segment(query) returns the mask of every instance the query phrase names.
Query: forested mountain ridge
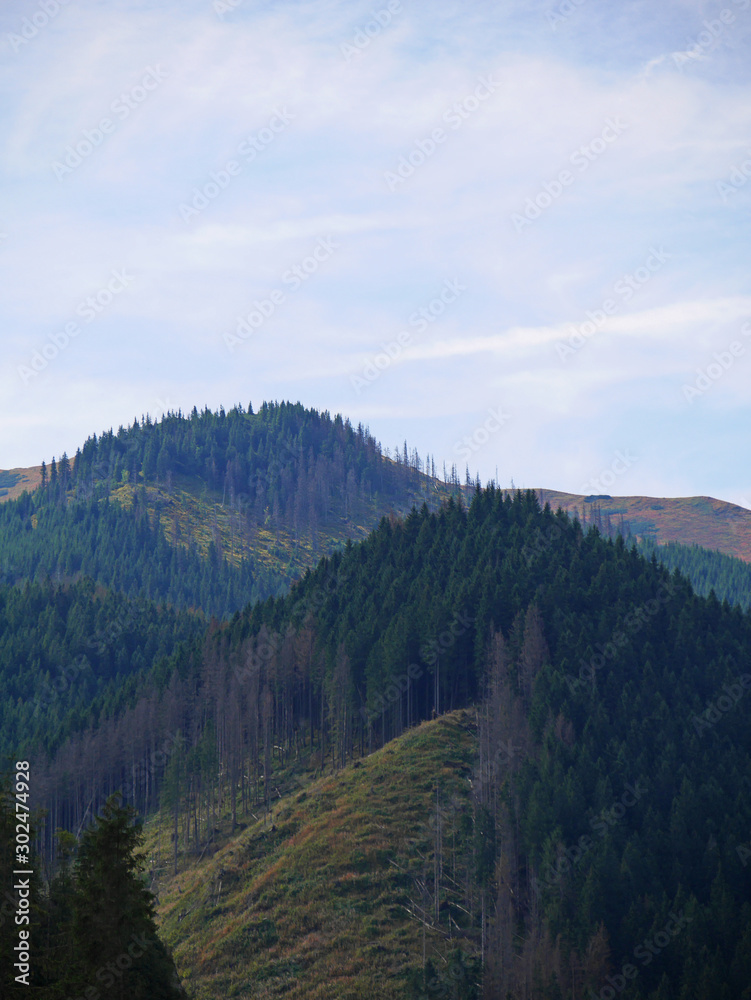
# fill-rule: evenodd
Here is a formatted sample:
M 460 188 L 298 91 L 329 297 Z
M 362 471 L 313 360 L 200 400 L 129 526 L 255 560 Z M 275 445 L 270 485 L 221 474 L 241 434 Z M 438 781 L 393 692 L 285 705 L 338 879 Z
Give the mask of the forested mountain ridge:
M 217 622 L 158 688 L 151 688 L 119 718 L 75 737 L 64 753 L 81 762 L 57 802 L 58 820 L 77 827 L 82 803 L 96 802 L 124 784 L 137 808 L 160 808 L 180 869 L 213 853 L 221 837 L 272 806 L 301 763 L 340 770 L 429 716 L 480 703 L 471 826 L 472 877 L 457 896 L 439 859 L 446 846 L 440 837 L 420 850 L 434 873 L 434 905 L 425 921 L 434 935 L 461 938 L 466 956 L 485 955 L 486 997 L 608 995 L 609 976 L 640 998 L 741 996 L 751 977 L 751 873 L 741 855 L 751 827 L 751 620 L 739 610 L 695 595 L 687 581 L 628 548 L 539 505 L 534 493 L 508 495 L 493 489 L 475 491 L 470 507 L 451 501 L 439 511 L 414 510 L 403 522 L 385 519 L 368 538 L 324 560 L 284 597 L 253 605 L 224 625 Z M 40 795 L 60 786 L 60 763 L 39 758 L 33 763 Z M 125 756 L 110 752 L 117 730 L 130 735 Z M 249 963 L 265 943 L 251 936 L 246 941 Z M 313 868 L 326 862 L 315 850 L 308 859 Z M 290 888 L 289 907 L 305 906 Z M 271 892 L 273 865 L 263 883 Z
M 725 600 L 732 604 L 737 604 L 746 610 L 751 609 L 751 564 L 718 551 L 711 551 L 697 545 L 684 545 L 674 542 L 656 544 L 647 537 L 637 544 L 638 550 L 648 558 L 654 556 L 670 570 L 677 569 L 690 580 L 695 591 L 702 596 L 708 596 L 712 590 L 720 601 Z
M 31 583 L 20 586 L 0 585 L 0 755 L 24 756 L 33 749 L 53 753 L 70 732 L 98 722 L 100 712 L 111 714 L 146 683 L 152 683 L 161 675 L 170 675 L 182 646 L 204 634 L 208 622 L 202 614 L 179 612 L 143 599 L 131 599 L 85 579 L 73 584 Z
M 536 491 L 544 505 L 547 501 L 553 509 L 561 508 L 584 523 L 596 523 L 601 530 L 608 532 L 620 530 L 636 539 L 644 539 L 661 546 L 671 543 L 700 546 L 706 549 L 751 562 L 751 510 L 729 502 L 703 496 L 673 498 L 638 496 L 577 495 L 545 488 Z
M 177 415 L 88 441 L 77 457 L 44 469 L 44 487 L 0 507 L 5 584 L 0 588 L 3 752 L 28 746 L 36 802 L 50 810 L 39 839 L 45 857 L 54 857 L 54 827 L 80 831 L 116 790 L 161 828 L 158 866 L 189 875 L 245 827 L 253 847 L 247 871 L 236 872 L 233 925 L 244 960 L 196 925 L 225 911 L 220 889 L 170 913 L 170 941 L 209 998 L 215 959 L 227 975 L 218 992 L 306 990 L 314 962 L 279 950 L 271 965 L 259 961 L 280 929 L 263 905 L 284 906 L 311 943 L 326 932 L 308 873 L 325 868 L 342 835 L 340 806 L 325 793 L 315 809 L 334 839 L 317 836 L 289 794 L 320 794 L 320 775 L 366 770 L 364 757 L 413 732 L 425 720 L 459 709 L 475 710 L 471 752 L 462 734 L 465 804 L 449 822 L 438 800 L 432 826 L 416 848 L 420 862 L 380 910 L 361 910 L 375 955 L 403 946 L 409 959 L 384 964 L 394 975 L 383 995 L 475 997 L 482 977 L 485 1000 L 567 1000 L 614 991 L 639 1000 L 742 1000 L 751 976 L 751 847 L 751 619 L 738 608 L 694 593 L 686 579 L 595 528 L 613 531 L 590 502 L 586 524 L 540 505 L 538 495 L 460 484 L 455 469 L 443 485 L 406 446 L 393 461 L 359 428 L 285 403 L 259 410 Z M 675 546 L 669 557 L 732 596 L 746 586 L 734 561 Z M 364 851 L 336 875 L 341 889 L 363 904 L 393 858 Z M 335 952 L 351 971 L 331 996 L 348 997 L 363 984 L 362 939 L 346 928 Z M 369 826 L 400 805 L 395 773 L 393 795 L 379 801 L 358 778 L 354 814 Z M 461 982 L 434 975 L 429 952 L 415 955 L 416 927 L 434 944 L 434 959 L 461 945 L 451 965 Z M 390 511 L 365 538 L 314 562 L 313 551 L 364 529 L 381 505 Z M 266 532 L 283 555 L 272 570 L 243 552 Z M 405 487 L 446 503 L 394 517 Z M 438 767 L 418 777 L 423 809 L 447 775 Z M 392 936 L 393 907 L 406 907 L 408 923 Z M 294 854 L 300 879 L 283 879 L 280 867 Z M 287 582 L 307 560 L 310 566 L 286 594 Z M 202 606 L 214 619 L 173 609 Z M 245 913 L 242 891 L 256 908 Z
M 50 576 L 57 581 L 85 576 L 126 593 L 226 617 L 249 602 L 283 593 L 298 575 L 348 538 L 363 538 L 385 513 L 406 513 L 414 502 L 436 502 L 461 488 L 454 468 L 450 486 L 435 479 L 435 467 L 404 446 L 390 458 L 362 426 L 290 403 L 264 404 L 256 414 L 252 408 L 167 414 L 156 424 L 147 416 L 125 428 L 90 437 L 72 459 L 65 455 L 40 469 L 38 489 L 0 505 L 0 572 L 7 583 Z
M 86 520 L 97 525 L 83 537 L 60 502 L 60 481 L 52 491 L 58 502 L 42 516 L 42 531 L 32 544 L 2 531 L 2 527 L 39 527 L 40 485 L 58 477 L 57 465 L 0 472 L 0 501 L 19 500 L 24 491 L 37 491 L 32 505 L 15 506 L 17 517 L 0 516 L 0 578 L 10 582 L 49 574 L 59 581 L 83 573 L 126 592 L 225 615 L 254 600 L 281 593 L 310 566 L 350 538 L 363 539 L 384 513 L 406 514 L 413 503 L 434 503 L 451 495 L 469 496 L 475 483 L 466 469 L 462 480 L 455 467 L 436 476 L 435 463 L 402 446 L 386 452 L 361 426 L 354 430 L 346 420 L 287 403 L 263 405 L 257 414 L 238 406 L 226 412 L 169 413 L 158 423 L 145 416 L 126 429 L 90 437 L 73 461 L 63 455 L 61 480 L 65 479 L 65 509 L 74 502 L 80 520 L 82 505 L 89 504 Z M 703 595 L 712 587 L 720 598 L 751 607 L 751 571 L 728 557 L 751 563 L 751 511 L 710 497 L 667 498 L 586 496 L 540 488 L 538 497 L 608 534 L 621 533 L 670 567 L 679 566 Z M 147 544 L 135 534 L 133 522 L 148 522 L 153 536 Z M 111 537 L 128 553 L 129 568 L 108 550 Z M 60 549 L 56 561 L 44 553 L 52 539 Z M 160 558 L 148 560 L 152 547 Z

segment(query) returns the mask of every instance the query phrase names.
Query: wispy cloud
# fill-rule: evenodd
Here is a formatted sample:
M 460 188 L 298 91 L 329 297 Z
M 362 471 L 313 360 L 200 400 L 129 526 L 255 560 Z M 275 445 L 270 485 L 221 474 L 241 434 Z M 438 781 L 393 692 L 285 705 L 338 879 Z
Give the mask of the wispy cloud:
M 485 478 L 501 464 L 516 481 L 573 490 L 621 446 L 641 454 L 628 488 L 669 492 L 751 493 L 734 455 L 735 428 L 746 418 L 740 367 L 686 413 L 681 410 L 680 384 L 749 317 L 746 194 L 722 201 L 717 187 L 745 157 L 751 133 L 748 68 L 740 57 L 749 31 L 744 3 L 585 4 L 553 27 L 554 2 L 475 3 L 469 11 L 443 0 L 422 9 L 407 4 L 352 58 L 343 49 L 374 13 L 373 4 L 305 0 L 241 3 L 219 17 L 210 1 L 72 0 L 20 44 L 14 40 L 37 6 L 9 0 L 0 9 L 0 125 L 2 302 L 0 466 L 25 465 L 76 447 L 87 434 L 157 407 L 168 396 L 182 406 L 289 397 L 368 421 L 378 436 L 410 440 L 450 461 L 453 442 L 496 404 L 513 403 L 514 422 L 475 457 Z M 133 284 L 70 349 L 26 387 L 16 369 L 75 314 L 76 306 L 118 266 L 133 270 Z M 410 316 L 448 278 L 456 275 L 469 289 L 453 311 L 414 339 L 362 398 L 351 393 L 350 374 L 408 325 Z M 335 237 L 342 247 L 230 358 L 221 338 L 320 238 Z M 554 348 L 610 296 L 615 283 L 642 265 L 652 246 L 666 246 L 672 258 L 629 302 L 621 302 L 565 366 Z M 563 170 L 573 177 L 520 232 L 511 217 L 551 190 Z M 70 174 L 55 175 L 56 160 L 102 134 Z M 629 125 L 601 154 L 603 130 L 616 118 Z M 207 205 L 186 223 L 179 210 L 199 191 Z M 726 6 L 736 17 L 711 39 L 703 37 Z M 164 78 L 140 100 L 145 75 L 159 66 Z M 403 160 L 413 168 L 396 186 L 384 179 Z M 265 133 L 280 108 L 288 113 L 284 130 Z M 485 100 L 473 98 L 482 77 L 494 81 Z

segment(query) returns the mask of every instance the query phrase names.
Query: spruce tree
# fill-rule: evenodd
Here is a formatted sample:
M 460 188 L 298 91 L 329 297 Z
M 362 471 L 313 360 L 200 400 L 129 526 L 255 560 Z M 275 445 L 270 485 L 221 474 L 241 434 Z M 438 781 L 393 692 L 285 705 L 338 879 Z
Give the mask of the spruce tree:
M 154 917 L 154 897 L 142 882 L 141 873 L 145 867 L 145 855 L 139 850 L 143 842 L 142 825 L 134 822 L 134 809 L 120 805 L 119 793 L 108 799 L 100 815 L 82 837 L 76 868 L 76 894 L 73 930 L 78 952 L 88 969 L 92 984 L 102 984 L 112 1000 L 178 1000 L 185 995 L 178 982 L 173 962 L 158 937 Z

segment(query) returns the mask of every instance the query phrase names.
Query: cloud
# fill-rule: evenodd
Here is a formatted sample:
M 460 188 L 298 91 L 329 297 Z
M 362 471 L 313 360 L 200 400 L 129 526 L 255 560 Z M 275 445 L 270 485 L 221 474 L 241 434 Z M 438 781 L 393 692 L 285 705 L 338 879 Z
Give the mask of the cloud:
M 728 43 L 703 49 L 691 72 L 681 72 L 672 54 L 691 51 L 709 14 L 702 4 L 616 6 L 584 4 L 553 32 L 547 20 L 550 3 L 475 4 L 469 12 L 446 0 L 424 8 L 404 7 L 351 59 L 341 50 L 383 4 L 307 1 L 241 4 L 221 19 L 208 0 L 115 0 L 108 5 L 74 0 L 0 67 L 0 173 L 6 198 L 0 203 L 0 265 L 5 271 L 0 362 L 5 388 L 0 435 L 0 465 L 23 465 L 75 447 L 94 429 L 155 407 L 155 397 L 215 405 L 268 395 L 372 416 L 374 432 L 427 439 L 431 451 L 450 453 L 457 434 L 505 393 L 515 407 L 515 430 L 497 438 L 528 480 L 570 487 L 571 459 L 561 454 L 561 428 L 591 456 L 621 445 L 621 427 L 649 442 L 657 418 L 676 409 L 674 382 L 722 345 L 749 312 L 744 266 L 748 220 L 717 193 L 741 157 L 751 123 L 748 83 L 732 47 L 743 39 L 740 18 Z M 79 304 L 122 266 L 134 271 L 134 283 L 53 367 L 23 388 L 15 368 L 75 315 Z M 361 397 L 355 397 L 348 378 L 453 277 L 467 285 L 467 293 Z M 256 336 L 230 356 L 221 337 L 329 234 L 342 246 L 288 298 Z M 665 246 L 671 261 L 596 331 L 567 365 L 554 348 L 606 300 L 618 280 L 642 266 L 652 246 Z M 60 180 L 51 165 L 108 117 L 117 126 Z M 664 444 L 679 455 L 686 436 L 709 452 L 709 437 L 687 417 L 664 431 Z M 521 233 L 511 218 L 554 188 L 562 170 L 573 178 Z M 150 67 L 163 67 L 164 79 L 122 116 L 112 106 L 139 87 Z M 12 0 L 0 10 L 0 34 L 17 31 L 30 7 Z M 727 379 L 725 419 L 740 420 L 741 400 Z M 602 132 L 614 118 L 628 123 L 616 140 L 603 146 Z M 186 222 L 179 212 L 197 193 L 207 204 Z M 493 82 L 488 99 L 473 98 L 481 76 Z M 281 108 L 293 117 L 277 132 L 269 124 Z M 495 468 L 497 454 L 477 457 L 486 476 Z M 420 412 L 439 422 L 434 442 Z M 395 186 L 386 177 L 401 167 L 404 175 Z M 241 168 L 224 184 L 229 160 Z M 83 394 L 71 409 L 71 385 Z

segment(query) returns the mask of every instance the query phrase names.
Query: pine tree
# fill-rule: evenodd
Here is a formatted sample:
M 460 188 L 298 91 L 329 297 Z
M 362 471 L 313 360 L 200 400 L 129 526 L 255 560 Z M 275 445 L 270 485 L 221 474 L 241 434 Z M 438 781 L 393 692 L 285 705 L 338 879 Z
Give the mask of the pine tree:
M 76 887 L 74 908 L 73 933 L 78 952 L 94 983 L 102 983 L 110 997 L 120 1000 L 178 1000 L 185 995 L 177 983 L 173 962 L 157 935 L 154 917 L 154 897 L 139 877 L 145 866 L 145 856 L 139 852 L 143 839 L 141 823 L 134 823 L 134 809 L 120 805 L 119 793 L 109 798 L 94 825 L 83 834 L 75 870 Z

